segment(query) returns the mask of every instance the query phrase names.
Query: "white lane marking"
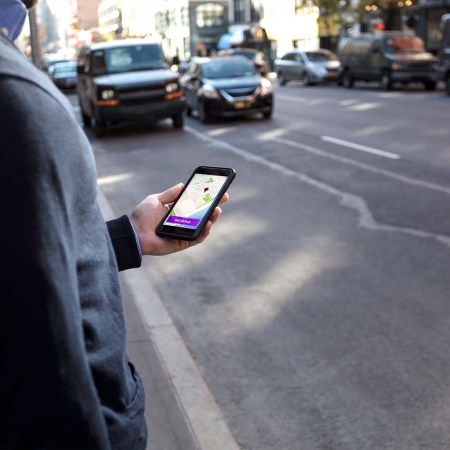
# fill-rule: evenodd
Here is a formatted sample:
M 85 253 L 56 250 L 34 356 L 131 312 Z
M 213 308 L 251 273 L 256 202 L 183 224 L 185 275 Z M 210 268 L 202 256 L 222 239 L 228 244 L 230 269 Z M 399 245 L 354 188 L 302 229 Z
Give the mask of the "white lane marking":
M 225 150 L 235 154 L 248 161 L 256 163 L 264 166 L 283 175 L 292 177 L 300 181 L 338 198 L 340 204 L 346 207 L 357 211 L 359 218 L 358 222 L 361 227 L 374 231 L 391 232 L 399 233 L 421 238 L 436 240 L 450 248 L 450 237 L 444 235 L 411 228 L 386 225 L 377 222 L 374 218 L 371 211 L 363 198 L 347 192 L 339 190 L 334 187 L 291 169 L 278 163 L 273 162 L 259 155 L 255 154 L 229 143 L 215 139 L 196 130 L 188 126 L 184 126 L 184 130 L 194 135 L 200 140 L 209 144 L 213 148 Z M 415 183 L 415 180 L 402 176 L 398 176 L 401 181 L 408 181 L 420 186 L 429 185 L 425 182 L 419 182 Z M 440 191 L 450 194 L 450 189 L 438 185 Z M 282 142 L 286 140 L 277 138 L 275 141 Z
M 328 136 L 321 136 L 321 139 L 328 142 L 358 150 L 368 153 L 387 158 L 396 160 L 400 159 L 400 155 L 396 154 L 382 150 L 377 149 L 363 145 L 354 143 L 347 141 Z
M 274 141 L 288 145 L 292 147 L 298 148 L 307 152 L 350 165 L 369 172 L 381 175 L 408 184 L 418 187 L 429 189 L 446 194 L 450 195 L 450 188 L 437 184 L 413 178 L 393 172 L 375 167 L 369 165 L 352 159 L 343 157 L 303 144 L 283 138 L 275 138 Z

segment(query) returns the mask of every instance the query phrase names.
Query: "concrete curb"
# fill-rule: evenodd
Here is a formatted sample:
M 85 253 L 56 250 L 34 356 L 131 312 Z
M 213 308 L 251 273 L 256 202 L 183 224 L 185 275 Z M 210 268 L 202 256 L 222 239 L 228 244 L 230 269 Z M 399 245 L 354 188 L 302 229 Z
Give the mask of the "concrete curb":
M 122 273 L 122 278 L 126 283 L 131 296 L 139 311 L 150 340 L 154 346 L 159 359 L 160 364 L 166 375 L 178 405 L 196 444 L 200 450 L 240 450 L 220 410 L 166 309 L 143 269 L 126 271 Z M 99 188 L 98 201 L 105 219 L 116 217 L 112 208 L 102 192 Z

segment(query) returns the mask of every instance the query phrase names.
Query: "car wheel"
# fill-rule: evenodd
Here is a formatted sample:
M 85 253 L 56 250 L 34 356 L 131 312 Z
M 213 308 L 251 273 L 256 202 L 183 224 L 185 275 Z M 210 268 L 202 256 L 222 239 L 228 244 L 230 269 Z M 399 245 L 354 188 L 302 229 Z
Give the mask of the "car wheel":
M 268 120 L 272 118 L 272 116 L 273 110 L 271 109 L 267 111 L 262 112 L 264 119 Z
M 186 106 L 186 115 L 190 117 L 192 116 L 192 109 L 188 106 Z
M 106 133 L 106 127 L 107 129 L 105 122 L 98 120 L 94 115 L 92 122 L 92 127 L 97 137 L 101 137 L 105 135 Z
M 305 73 L 303 78 L 303 82 L 304 86 L 309 86 L 313 85 L 313 83 L 311 79 L 309 74 L 307 73 Z
M 354 79 L 349 69 L 345 69 L 345 70 L 342 75 L 342 85 L 346 88 L 352 88 L 354 83 Z
M 446 93 L 449 97 L 450 95 L 450 72 L 448 75 L 447 73 L 446 80 Z
M 434 81 L 427 81 L 424 83 L 426 91 L 431 91 L 435 90 L 436 86 L 436 82 Z
M 277 75 L 278 81 L 280 85 L 281 86 L 285 86 L 287 82 L 287 81 L 284 74 L 281 72 L 280 71 Z
M 202 103 L 199 103 L 198 111 L 198 115 L 199 121 L 203 124 L 205 124 L 209 122 L 210 118 L 208 114 L 206 113 L 204 103 L 200 102 Z
M 392 89 L 392 82 L 391 75 L 387 70 L 383 71 L 381 78 L 381 88 L 384 90 L 388 91 Z
M 82 121 L 85 127 L 90 128 L 92 124 L 91 119 L 91 117 L 86 114 L 81 107 L 81 113 Z
M 184 116 L 182 112 L 173 116 L 172 117 L 173 124 L 174 128 L 180 129 L 183 128 L 184 124 Z

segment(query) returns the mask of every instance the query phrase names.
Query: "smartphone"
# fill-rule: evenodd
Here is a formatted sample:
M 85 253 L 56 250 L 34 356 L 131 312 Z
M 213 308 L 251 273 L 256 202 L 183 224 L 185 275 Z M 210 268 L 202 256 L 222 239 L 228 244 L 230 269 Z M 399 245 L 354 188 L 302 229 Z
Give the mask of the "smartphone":
M 189 179 L 180 195 L 162 220 L 156 229 L 156 234 L 161 237 L 193 241 L 199 237 L 214 210 L 232 182 L 236 175 L 235 169 L 230 168 L 200 166 L 195 169 Z

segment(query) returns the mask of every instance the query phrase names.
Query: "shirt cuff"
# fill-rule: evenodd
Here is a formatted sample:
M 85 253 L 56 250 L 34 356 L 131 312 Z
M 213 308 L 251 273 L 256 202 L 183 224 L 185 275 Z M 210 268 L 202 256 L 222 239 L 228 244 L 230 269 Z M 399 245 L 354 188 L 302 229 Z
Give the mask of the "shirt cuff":
M 114 250 L 119 271 L 140 267 L 142 260 L 142 253 L 139 240 L 135 231 L 127 215 L 124 215 L 119 218 L 106 222 L 106 223 Z
M 138 236 L 133 225 L 131 221 L 130 220 L 130 224 L 134 235 L 139 252 L 142 261 L 142 255 L 143 257 L 142 250 Z

